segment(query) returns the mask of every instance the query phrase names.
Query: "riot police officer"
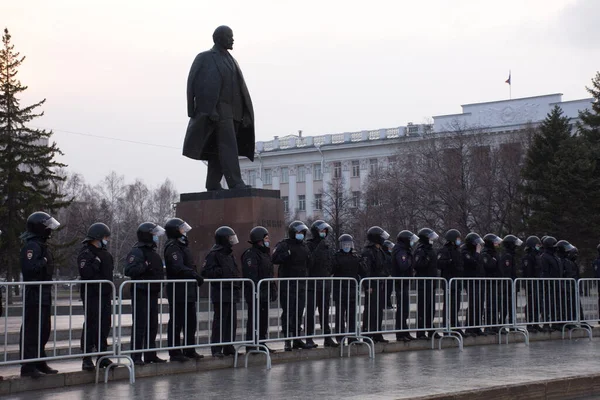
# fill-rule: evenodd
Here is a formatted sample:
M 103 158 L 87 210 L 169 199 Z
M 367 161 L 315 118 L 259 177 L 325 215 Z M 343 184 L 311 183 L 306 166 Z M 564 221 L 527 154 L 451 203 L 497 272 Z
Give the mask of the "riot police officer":
M 503 242 L 501 238 L 494 234 L 488 233 L 483 238 L 484 244 L 481 253 L 482 264 L 487 278 L 500 278 L 500 273 L 498 267 L 497 248 Z M 496 325 L 500 323 L 498 304 L 498 296 L 500 285 L 498 281 L 490 280 L 486 282 L 485 292 L 486 290 L 485 309 L 486 325 Z M 496 327 L 487 327 L 484 331 L 489 334 L 496 334 L 500 330 Z
M 102 352 L 106 351 L 108 346 L 107 339 L 111 326 L 111 314 L 112 288 L 110 284 L 85 283 L 86 280 L 106 280 L 112 282 L 114 266 L 113 258 L 106 248 L 111 232 L 108 226 L 99 222 L 93 224 L 89 227 L 77 260 L 81 281 L 80 292 L 85 312 L 85 320 L 81 337 L 81 349 L 84 354 L 93 352 L 95 347 L 97 351 Z M 89 371 L 95 370 L 94 364 L 91 357 L 84 356 L 82 364 L 82 370 Z M 99 368 L 105 368 L 113 362 L 105 358 L 100 363 Z
M 332 262 L 333 252 L 328 243 L 327 238 L 331 230 L 331 226 L 322 220 L 316 220 L 311 226 L 311 239 L 307 240 L 306 244 L 311 252 L 311 260 L 309 268 L 309 277 L 322 277 L 327 278 L 331 276 Z M 329 325 L 329 317 L 331 290 L 331 281 L 308 281 L 307 302 L 307 335 L 314 335 L 315 329 L 315 307 L 319 312 L 320 323 L 323 335 L 331 335 L 331 329 Z M 332 337 L 328 336 L 324 339 L 324 347 L 338 347 L 338 344 L 334 341 Z M 306 342 L 306 346 L 317 347 L 312 338 L 308 338 Z
M 542 277 L 551 279 L 562 278 L 563 274 L 563 269 L 562 264 L 556 253 L 557 239 L 551 236 L 547 236 L 542 240 L 543 252 L 540 259 L 541 263 Z M 555 303 L 555 299 L 558 299 L 560 295 L 560 289 L 557 281 L 546 281 L 544 290 L 545 296 L 544 301 L 545 309 L 545 313 L 544 317 L 546 321 L 554 321 L 560 319 L 560 305 Z M 559 330 L 558 325 L 553 324 L 545 329 L 545 331 Z
M 372 332 L 381 331 L 382 327 L 384 305 L 385 303 L 385 280 L 377 279 L 368 281 L 364 286 L 365 294 L 365 301 L 363 315 L 363 331 L 368 332 Z M 383 247 L 385 240 L 389 239 L 389 234 L 379 226 L 373 226 L 367 230 L 367 243 L 362 252 L 362 256 L 365 260 L 369 273 L 369 278 L 386 278 L 389 274 L 385 268 L 385 254 Z M 380 332 L 369 335 L 375 343 L 389 343 Z
M 165 230 L 167 238 L 163 253 L 165 262 L 167 279 L 172 280 L 192 279 L 196 280 L 196 284 L 191 282 L 185 283 L 170 283 L 166 286 L 169 305 L 169 317 L 167 337 L 168 347 L 182 347 L 181 336 L 183 332 L 183 346 L 195 346 L 195 336 L 197 320 L 197 313 L 196 309 L 197 293 L 196 287 L 200 287 L 203 283 L 203 279 L 197 272 L 192 253 L 189 248 L 187 234 L 193 228 L 180 218 L 172 218 L 165 223 Z M 193 348 L 189 347 L 183 350 L 177 349 L 169 350 L 170 361 L 186 362 L 191 359 L 200 359 L 204 357 L 198 353 Z
M 570 320 L 573 321 L 576 317 L 575 307 L 576 303 L 576 298 L 575 287 L 572 287 L 571 283 L 567 281 L 561 281 L 559 286 L 562 296 L 557 299 L 560 301 L 561 319 L 566 321 Z M 557 251 L 557 255 L 562 265 L 563 275 L 562 273 L 562 278 L 567 278 L 576 279 L 577 275 L 576 266 L 569 257 L 569 253 L 573 251 L 574 247 L 567 240 L 561 240 L 556 243 Z
M 256 226 L 250 231 L 249 240 L 251 247 L 245 250 L 241 257 L 243 277 L 253 281 L 259 291 L 259 297 L 256 306 L 259 310 L 258 331 L 258 340 L 266 340 L 269 326 L 269 302 L 277 301 L 277 290 L 275 282 L 262 283 L 258 288 L 258 282 L 263 279 L 269 279 L 274 277 L 274 267 L 270 255 L 270 239 L 268 230 L 261 226 Z M 246 331 L 246 340 L 252 340 L 254 327 L 254 301 L 252 289 L 251 285 L 246 285 L 244 296 L 247 304 L 248 313 Z M 268 351 L 273 352 L 275 351 L 267 347 Z M 247 346 L 247 350 L 253 350 L 253 349 Z
M 391 273 L 393 277 L 404 278 L 412 278 L 414 274 L 412 248 L 418 242 L 418 238 L 413 232 L 406 230 L 399 232 L 396 238 L 396 244 L 393 249 L 392 254 L 392 264 Z M 394 281 L 394 287 L 396 294 L 396 311 L 395 330 L 404 332 L 396 332 L 396 340 L 406 342 L 410 341 L 414 339 L 408 331 L 409 327 L 407 321 L 410 315 L 410 279 L 404 279 L 399 281 Z
M 516 249 L 523 244 L 522 240 L 513 235 L 506 235 L 501 242 L 504 250 L 499 260 L 498 265 L 500 277 L 509 278 L 513 281 L 517 278 L 516 268 Z M 501 324 L 512 324 L 512 283 L 508 284 L 502 282 L 500 295 L 501 313 Z
M 437 267 L 441 272 L 441 276 L 449 282 L 453 278 L 459 278 L 463 276 L 463 268 L 462 257 L 460 253 L 460 247 L 462 243 L 462 234 L 456 229 L 451 229 L 446 232 L 445 237 L 446 244 L 438 251 L 437 258 Z M 450 306 L 450 323 L 452 327 L 457 327 L 457 320 L 460 309 L 460 305 L 459 296 L 462 294 L 463 284 L 459 281 L 450 287 L 450 304 L 448 305 L 444 299 L 443 325 L 446 326 L 446 307 Z M 459 329 L 457 331 L 464 335 L 464 333 Z
M 35 212 L 28 217 L 26 225 L 26 232 L 21 235 L 24 244 L 20 252 L 20 259 L 21 271 L 24 282 L 52 281 L 54 269 L 54 262 L 52 253 L 48 247 L 47 241 L 51 236 L 52 232 L 60 226 L 59 222 L 48 214 L 43 212 Z M 51 323 L 52 285 L 38 285 L 34 284 L 25 286 L 24 311 L 24 317 L 22 321 L 20 351 L 24 360 L 34 358 L 46 358 L 45 347 L 49 339 Z M 58 371 L 49 367 L 45 361 L 31 363 L 23 363 L 21 369 L 21 377 L 39 378 L 42 374 L 56 374 Z
M 287 337 L 295 337 L 300 336 L 300 322 L 304 312 L 306 283 L 303 279 L 307 277 L 311 259 L 311 253 L 305 242 L 306 235 L 309 229 L 303 222 L 295 220 L 288 226 L 288 238 L 278 243 L 272 257 L 273 264 L 279 265 L 279 278 L 299 278 L 299 280 L 285 280 L 280 282 L 280 300 L 282 308 L 281 323 L 283 334 Z M 311 349 L 313 346 L 307 346 L 301 339 L 285 340 L 285 351 L 292 351 L 292 349 Z
M 482 264 L 480 255 L 481 247 L 484 243 L 483 239 L 476 232 L 472 232 L 466 235 L 464 244 L 461 249 L 463 264 L 464 276 L 467 278 L 481 278 L 485 277 L 485 271 Z M 480 329 L 473 326 L 483 326 L 483 305 L 485 300 L 482 288 L 484 287 L 479 280 L 474 279 L 470 281 L 467 288 L 468 298 L 468 325 L 472 327 L 466 330 L 466 334 L 472 336 L 480 336 L 485 335 Z
M 237 328 L 237 304 L 241 296 L 241 283 L 238 281 L 228 282 L 211 282 L 211 297 L 214 313 L 211 338 L 211 343 L 234 342 Z M 215 243 L 205 258 L 202 274 L 205 278 L 214 279 L 225 279 L 240 278 L 240 273 L 233 254 L 233 246 L 240 243 L 234 230 L 227 226 L 221 226 L 215 232 Z M 233 345 L 227 345 L 223 346 L 213 345 L 211 349 L 212 356 L 220 358 L 235 354 L 235 349 Z
M 523 278 L 532 279 L 536 279 L 541 277 L 541 268 L 539 260 L 540 252 L 542 244 L 541 240 L 536 236 L 529 236 L 525 242 L 525 253 L 521 260 L 522 268 L 522 274 Z M 527 298 L 527 320 L 530 324 L 534 322 L 540 321 L 541 313 L 541 298 L 542 288 L 539 281 L 530 280 L 526 282 Z M 527 327 L 528 331 L 533 332 L 541 332 L 542 328 L 538 323 Z
M 356 297 L 357 286 L 355 282 L 340 281 L 334 282 L 333 291 L 333 298 L 335 305 L 335 321 L 336 333 L 339 334 L 337 338 L 340 343 L 343 339 L 344 333 L 355 332 L 356 328 L 356 309 L 357 295 Z M 365 261 L 355 250 L 353 237 L 348 234 L 343 234 L 338 239 L 340 250 L 334 254 L 332 265 L 332 273 L 334 277 L 341 277 L 353 278 L 358 282 L 369 274 L 368 273 Z M 357 340 L 351 338 L 349 341 Z
M 131 342 L 132 350 L 149 349 L 155 348 L 155 343 L 158 330 L 158 300 L 161 290 L 161 283 L 132 283 L 130 289 L 132 302 L 133 322 Z M 160 225 L 152 222 L 145 222 L 139 225 L 136 233 L 138 241 L 127 255 L 126 264 L 124 268 L 124 274 L 134 280 L 164 280 L 163 261 L 157 251 L 157 246 L 159 242 L 159 237 L 164 235 L 165 231 Z M 142 361 L 142 352 L 132 353 L 132 358 L 137 366 L 147 363 L 163 363 L 167 361 L 158 357 L 155 351 L 146 351 Z
M 432 338 L 435 332 L 433 325 L 433 317 L 436 304 L 434 294 L 434 286 L 438 286 L 434 282 L 426 279 L 421 279 L 417 281 L 417 292 L 418 296 L 417 311 L 417 327 L 419 330 L 416 338 L 426 340 L 428 337 L 425 330 L 429 332 L 429 338 Z M 436 254 L 433 248 L 433 243 L 440 237 L 436 232 L 429 228 L 421 228 L 417 234 L 419 241 L 414 256 L 415 277 L 432 278 L 437 277 L 437 263 Z
M 386 240 L 383 245 L 385 257 L 385 270 L 390 276 L 392 269 L 392 257 L 393 249 L 395 245 L 391 240 Z M 393 281 L 384 281 L 385 289 L 385 294 L 386 308 L 391 309 L 393 308 L 392 295 L 394 288 Z

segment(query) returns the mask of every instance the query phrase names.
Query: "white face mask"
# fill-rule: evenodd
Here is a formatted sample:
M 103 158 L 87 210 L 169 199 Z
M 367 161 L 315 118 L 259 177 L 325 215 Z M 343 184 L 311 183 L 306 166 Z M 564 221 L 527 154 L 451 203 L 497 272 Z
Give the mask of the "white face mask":
M 347 253 L 348 253 L 352 250 L 352 246 L 348 245 L 343 245 L 342 248 L 343 251 Z
M 268 248 L 270 247 L 270 243 L 269 241 L 265 241 L 264 242 L 263 241 L 264 247 Z
M 299 241 L 305 240 L 304 239 L 304 234 L 300 233 L 298 233 L 295 235 L 295 239 Z
M 108 244 L 108 240 L 104 239 L 103 238 L 101 242 L 103 246 L 107 246 Z

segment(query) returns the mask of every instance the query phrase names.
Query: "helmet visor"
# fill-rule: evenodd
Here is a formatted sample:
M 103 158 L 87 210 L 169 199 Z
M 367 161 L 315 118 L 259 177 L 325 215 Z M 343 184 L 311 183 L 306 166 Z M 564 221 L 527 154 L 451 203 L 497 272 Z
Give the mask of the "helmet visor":
M 515 243 L 516 246 L 521 246 L 523 243 L 523 241 L 519 239 L 517 239 L 517 241 Z
M 352 241 L 342 241 L 340 242 L 340 246 L 343 250 L 343 248 L 354 248 L 354 242 Z
M 439 237 L 439 235 L 435 232 L 433 230 L 429 236 L 429 240 L 434 241 L 438 239 Z
M 568 252 L 572 251 L 574 248 L 575 247 L 568 243 L 564 246 L 565 251 Z
M 48 228 L 52 230 L 56 230 L 60 225 L 60 223 L 55 219 L 51 217 L 51 218 L 45 221 L 44 220 L 44 225 Z
M 187 233 L 192 229 L 190 225 L 185 222 L 181 225 L 180 224 L 179 230 L 182 234 L 186 234 Z
M 156 227 L 152 229 L 151 233 L 153 236 L 157 236 L 159 237 L 164 235 L 166 230 L 159 225 L 156 226 Z
M 409 241 L 411 247 L 415 246 L 418 242 L 419 241 L 419 237 L 417 235 L 413 234 L 410 239 L 410 243 Z
M 295 226 L 294 228 L 296 232 L 308 231 L 310 229 L 303 223 Z
M 229 242 L 231 245 L 235 245 L 239 243 L 239 241 L 237 235 L 234 234 L 234 235 L 229 236 Z
M 474 244 L 477 245 L 482 245 L 484 244 L 484 240 L 480 237 L 478 237 L 474 240 Z
M 381 234 L 381 236 L 384 240 L 388 240 L 390 237 L 389 233 L 384 230 L 383 231 Z

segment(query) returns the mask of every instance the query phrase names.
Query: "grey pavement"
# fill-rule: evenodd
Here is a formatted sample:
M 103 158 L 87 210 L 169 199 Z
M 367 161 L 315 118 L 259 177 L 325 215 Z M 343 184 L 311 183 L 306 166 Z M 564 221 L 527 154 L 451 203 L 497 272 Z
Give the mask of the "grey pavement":
M 528 347 L 521 343 L 514 344 L 465 347 L 463 352 L 450 348 L 440 351 L 411 351 L 378 354 L 374 360 L 361 356 L 339 359 L 328 359 L 279 364 L 274 364 L 271 370 L 260 367 L 230 369 L 138 379 L 133 386 L 124 381 L 117 381 L 106 384 L 89 385 L 13 395 L 11 399 L 65 400 L 88 398 L 101 398 L 137 400 L 201 398 L 206 399 L 301 399 L 312 398 L 321 400 L 336 399 L 402 399 L 523 383 L 600 373 L 600 340 L 579 339 L 575 340 L 534 342 Z

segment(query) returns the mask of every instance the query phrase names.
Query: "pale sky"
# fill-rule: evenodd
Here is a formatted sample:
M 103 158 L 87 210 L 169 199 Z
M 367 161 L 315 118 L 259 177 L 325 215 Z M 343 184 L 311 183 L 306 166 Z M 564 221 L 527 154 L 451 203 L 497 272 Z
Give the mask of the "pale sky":
M 234 30 L 235 45 L 232 54 L 238 61 L 246 79 L 255 108 L 257 141 L 304 131 L 305 136 L 402 126 L 409 122 L 420 123 L 434 115 L 459 113 L 461 104 L 508 99 L 507 71 L 512 70 L 512 98 L 563 92 L 563 101 L 589 97 L 584 88 L 600 68 L 600 0 L 370 0 L 303 0 L 195 0 L 101 0 L 4 0 L 0 10 L 0 28 L 8 27 L 17 50 L 27 57 L 18 77 L 30 87 L 22 101 L 23 105 L 46 97 L 45 116 L 32 125 L 55 130 L 54 139 L 65 154 L 60 160 L 68 164 L 68 170 L 83 174 L 88 182 L 95 184 L 113 169 L 132 182 L 137 176 L 153 187 L 170 177 L 180 192 L 204 191 L 206 169 L 203 163 L 182 157 L 181 148 L 188 120 L 186 113 L 186 83 L 189 67 L 196 54 L 212 47 L 212 31 L 222 23 Z M 65 131 L 151 143 L 172 148 L 154 147 L 69 134 Z

